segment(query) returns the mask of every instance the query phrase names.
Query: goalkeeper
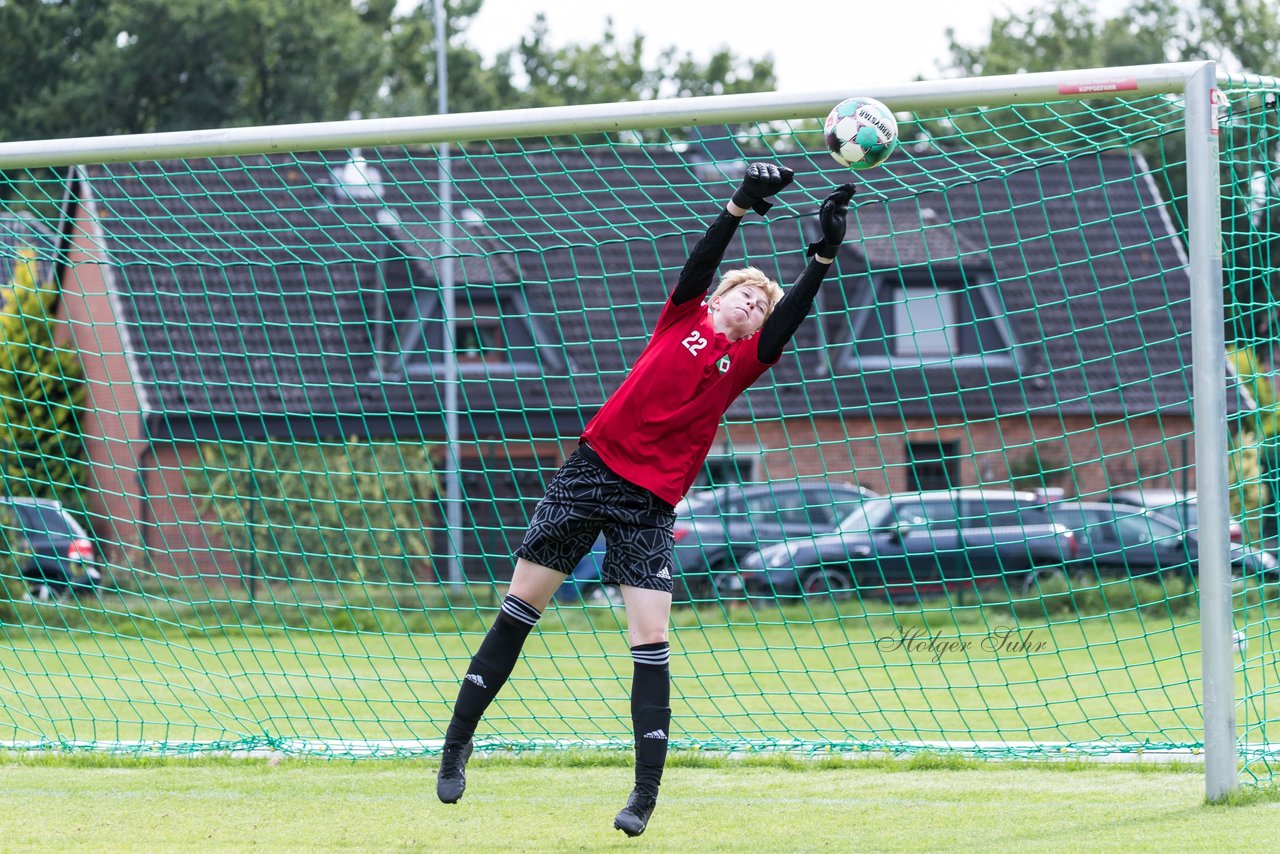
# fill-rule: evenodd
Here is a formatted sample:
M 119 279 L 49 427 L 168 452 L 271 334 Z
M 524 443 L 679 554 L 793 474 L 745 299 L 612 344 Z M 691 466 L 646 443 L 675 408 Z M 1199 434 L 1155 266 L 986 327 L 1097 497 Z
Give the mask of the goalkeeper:
M 465 765 L 472 752 L 472 738 L 483 713 L 511 674 L 526 638 L 554 594 L 603 529 L 608 547 L 601 578 L 621 587 L 634 666 L 631 701 L 636 753 L 635 788 L 613 825 L 632 837 L 642 834 L 653 811 L 666 758 L 671 716 L 668 629 L 672 595 L 674 505 L 685 495 L 703 465 L 725 412 L 736 398 L 775 363 L 807 314 L 844 238 L 852 185 L 841 185 L 824 200 L 819 213 L 821 239 L 807 247 L 812 260 L 784 297 L 779 285 L 753 266 L 728 272 L 708 299 L 706 295 L 729 243 L 750 208 L 762 215 L 772 206 L 768 199 L 793 181 L 791 170 L 759 162 L 750 164 L 741 185 L 693 249 L 660 316 L 651 339 L 626 378 L 584 430 L 579 445 L 550 482 L 518 550 L 513 578 L 496 620 L 466 670 L 446 734 L 436 794 L 443 803 L 457 803 L 465 790 Z

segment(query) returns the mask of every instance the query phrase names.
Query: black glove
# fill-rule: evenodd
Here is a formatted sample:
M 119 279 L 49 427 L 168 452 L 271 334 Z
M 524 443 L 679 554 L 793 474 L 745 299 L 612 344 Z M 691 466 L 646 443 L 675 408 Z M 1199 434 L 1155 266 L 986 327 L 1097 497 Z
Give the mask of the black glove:
M 806 255 L 811 256 L 816 255 L 834 259 L 844 238 L 846 229 L 846 218 L 849 203 L 856 190 L 853 184 L 845 184 L 840 186 L 827 197 L 822 204 L 819 213 L 819 221 L 822 233 L 822 239 L 808 245 Z
M 763 215 L 772 207 L 772 203 L 765 200 L 783 189 L 794 180 L 793 170 L 770 163 L 754 162 L 748 166 L 740 188 L 733 195 L 732 202 L 740 207 L 754 210 L 758 214 Z

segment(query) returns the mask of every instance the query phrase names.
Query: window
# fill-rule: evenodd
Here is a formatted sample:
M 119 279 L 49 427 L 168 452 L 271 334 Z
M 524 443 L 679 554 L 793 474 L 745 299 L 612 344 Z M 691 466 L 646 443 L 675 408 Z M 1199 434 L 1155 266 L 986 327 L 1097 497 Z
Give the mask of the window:
M 974 527 L 1023 527 L 1029 525 L 1050 524 L 1048 510 L 1040 506 L 1030 506 L 1014 500 L 995 499 L 995 500 L 972 502 L 972 511 L 966 521 L 966 525 Z
M 470 317 L 460 317 L 456 323 L 455 349 L 459 360 L 477 362 L 507 362 L 508 358 L 503 322 L 496 305 L 473 305 Z
M 755 457 L 739 455 L 708 456 L 694 486 L 708 486 L 715 487 L 737 484 L 752 480 Z
M 958 526 L 958 509 L 953 501 L 932 501 L 908 500 L 895 504 L 895 523 L 924 527 L 934 530 L 955 530 Z
M 870 498 L 842 520 L 838 530 L 845 532 L 861 533 L 883 528 L 893 524 L 894 512 L 893 502 L 886 498 Z
M 1133 547 L 1155 544 L 1166 545 L 1179 540 L 1180 535 L 1177 530 L 1156 520 L 1140 515 L 1129 515 L 1127 516 L 1118 516 L 1115 521 L 1120 541 L 1124 546 Z
M 836 506 L 831 503 L 831 496 L 814 492 L 806 494 L 805 498 L 807 518 L 817 530 L 827 530 L 834 529 L 838 521 Z M 847 513 L 852 508 L 847 505 L 841 505 L 840 509 Z
M 561 371 L 568 365 L 564 348 L 541 333 L 519 287 L 504 286 L 472 287 L 458 292 L 453 311 L 453 355 L 462 373 L 500 371 L 539 374 L 549 370 Z M 394 329 L 380 349 L 384 354 L 379 367 L 383 374 L 432 374 L 446 370 L 450 360 L 442 296 L 434 290 L 417 290 L 411 297 L 401 297 L 392 322 Z
M 1151 544 L 1153 540 L 1150 528 L 1146 520 L 1139 517 L 1128 516 L 1116 518 L 1116 525 L 1119 535 L 1120 541 L 1124 546 L 1133 547 Z
M 749 510 L 753 518 L 758 522 L 786 525 L 807 524 L 808 517 L 801 493 L 793 488 L 781 487 L 753 493 L 747 500 Z
M 1052 522 L 1064 526 L 1079 535 L 1084 535 L 1090 525 L 1095 523 L 1087 519 L 1083 510 L 1068 508 L 1052 508 L 1051 513 Z
M 699 520 L 706 519 L 719 519 L 730 516 L 743 517 L 746 513 L 745 500 L 740 489 L 730 488 L 712 490 L 704 489 L 692 493 L 676 505 L 676 514 L 682 518 Z
M 498 300 L 482 299 L 460 301 L 455 307 L 454 335 L 454 351 L 459 362 L 477 363 L 482 362 L 494 363 L 511 361 L 506 342 L 503 312 Z M 447 346 L 442 334 L 438 345 L 439 353 L 432 355 L 443 359 Z M 436 342 L 432 340 L 432 349 L 436 349 Z
M 959 443 L 955 441 L 908 442 L 906 447 L 907 471 L 907 488 L 911 491 L 920 491 L 952 488 L 958 485 L 960 480 L 958 463 Z
M 917 357 L 923 360 L 950 359 L 957 351 L 957 316 L 955 294 L 949 290 L 905 285 L 899 291 L 893 305 L 893 320 L 889 336 L 891 355 L 899 357 Z
M 43 534 L 58 534 L 85 537 L 85 532 L 75 520 L 57 507 L 43 504 L 16 503 L 12 505 L 28 531 Z
M 831 343 L 833 368 L 842 371 L 860 371 L 869 367 L 944 366 L 986 366 L 1017 367 L 1016 353 L 1000 290 L 990 271 L 968 270 L 940 265 L 908 268 L 871 275 L 871 285 L 843 295 L 850 303 L 828 304 L 824 310 L 829 324 L 824 330 Z
M 715 499 L 706 506 L 695 509 L 695 515 L 711 518 L 717 515 L 724 516 L 744 516 L 747 510 L 743 497 L 735 491 L 730 495 L 721 495 L 722 490 L 717 490 Z

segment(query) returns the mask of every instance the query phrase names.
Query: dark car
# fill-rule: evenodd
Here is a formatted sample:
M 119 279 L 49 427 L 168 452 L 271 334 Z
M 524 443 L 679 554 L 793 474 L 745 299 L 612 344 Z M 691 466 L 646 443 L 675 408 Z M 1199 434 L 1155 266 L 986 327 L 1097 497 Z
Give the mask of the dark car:
M 35 600 L 46 600 L 60 598 L 72 592 L 80 592 L 97 587 L 102 577 L 92 541 L 81 526 L 58 501 L 44 499 L 0 498 L 0 520 L 10 552 L 16 560 L 18 569 L 28 586 L 28 597 Z
M 741 561 L 741 574 L 748 594 L 758 596 L 824 595 L 842 598 L 874 592 L 891 598 L 911 597 L 997 585 L 1025 593 L 1033 591 L 1049 575 L 1061 576 L 1077 552 L 1074 537 L 1066 528 L 1050 520 L 1040 497 L 1033 493 L 980 490 L 949 490 L 906 494 L 869 499 L 831 535 L 793 539 L 748 556 Z
M 742 594 L 737 562 L 742 556 L 792 537 L 830 532 L 873 493 L 854 484 L 806 479 L 768 484 L 741 484 L 692 493 L 676 507 L 674 593 L 676 600 L 695 600 Z M 584 595 L 608 594 L 600 588 L 601 567 L 606 553 L 603 536 L 576 568 L 556 597 L 561 601 L 572 601 Z
M 1175 572 L 1196 573 L 1199 558 L 1198 540 L 1175 519 L 1137 506 L 1115 503 L 1052 502 L 1045 506 L 1052 520 L 1072 530 L 1079 544 L 1079 555 L 1071 565 L 1072 572 L 1085 571 L 1103 577 L 1134 577 Z M 1232 574 L 1237 576 L 1274 577 L 1277 571 L 1277 560 L 1268 554 L 1232 543 L 1231 556 Z
M 1198 505 L 1195 493 L 1172 490 L 1122 490 L 1109 494 L 1109 499 L 1112 503 L 1138 506 L 1175 520 L 1185 532 L 1195 535 L 1198 527 Z M 1229 540 L 1234 543 L 1243 543 L 1243 528 L 1237 521 L 1230 521 L 1229 526 Z

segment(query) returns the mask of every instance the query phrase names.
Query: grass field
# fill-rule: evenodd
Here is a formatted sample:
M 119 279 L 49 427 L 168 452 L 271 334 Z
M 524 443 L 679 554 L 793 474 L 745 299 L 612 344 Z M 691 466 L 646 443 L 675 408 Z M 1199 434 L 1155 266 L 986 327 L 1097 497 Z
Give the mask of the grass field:
M 687 741 L 745 740 L 850 745 L 858 742 L 959 740 L 1084 742 L 1120 740 L 1135 746 L 1194 744 L 1200 740 L 1198 623 L 1170 613 L 1135 611 L 1049 621 L 1024 620 L 978 608 L 925 611 L 838 611 L 827 609 L 679 611 L 672 637 L 676 734 Z M 469 656 L 479 634 L 276 627 L 268 630 L 196 622 L 189 614 L 184 622 L 136 619 L 139 637 L 93 627 L 0 626 L 0 740 L 272 743 L 291 738 L 378 740 L 440 738 L 456 689 L 459 667 Z M 579 608 L 549 614 L 527 644 L 525 657 L 487 719 L 487 734 L 505 743 L 530 739 L 630 743 L 627 704 L 631 667 L 617 611 Z M 1267 684 L 1269 655 L 1256 654 L 1239 669 L 1239 697 L 1247 684 Z M 1242 728 L 1267 716 L 1246 703 L 1240 715 Z M 479 626 L 483 623 L 474 608 L 452 612 Z M 1265 648 L 1258 624 L 1253 648 Z
M 348 760 L 307 757 L 316 739 L 409 740 L 405 753 L 427 754 L 446 724 L 460 671 L 493 610 L 442 602 L 414 615 L 381 605 L 356 612 L 313 604 L 266 627 L 238 621 L 246 614 L 174 609 L 167 600 L 122 601 L 108 614 L 34 612 L 0 626 L 0 741 L 40 742 L 54 751 L 0 753 L 0 851 L 381 851 L 604 850 L 626 846 L 661 851 L 1257 851 L 1280 818 L 1275 789 L 1248 788 L 1229 806 L 1205 806 L 1203 769 L 1195 766 L 1004 762 L 986 764 L 932 751 L 901 759 L 851 759 L 840 750 L 896 742 L 1109 742 L 1127 751 L 1200 742 L 1198 626 L 1194 614 L 1160 604 L 1100 613 L 1022 614 L 1000 608 L 866 605 L 682 609 L 673 617 L 674 749 L 659 811 L 643 840 L 626 840 L 610 826 L 631 785 L 630 750 L 477 753 L 463 804 L 445 808 L 434 799 L 435 757 Z M 577 606 L 548 612 L 479 734 L 493 744 L 631 742 L 627 697 L 631 667 L 618 610 Z M 1243 620 L 1248 650 L 1237 666 L 1237 717 L 1242 734 L 1265 737 L 1267 688 L 1274 680 L 1274 639 L 1256 614 Z M 149 758 L 56 750 L 73 741 L 160 743 L 177 756 Z M 274 760 L 181 756 L 189 741 L 234 748 L 279 748 Z M 763 751 L 735 760 L 691 748 L 742 745 L 786 745 L 809 758 Z M 1270 780 L 1266 768 L 1243 779 Z M 1016 758 L 1023 747 L 992 751 Z
M 1272 790 L 1250 790 L 1228 805 L 1203 805 L 1203 773 L 1192 766 L 985 765 L 957 760 L 870 761 L 717 760 L 703 756 L 676 755 L 666 776 L 661 803 L 645 836 L 629 841 L 610 826 L 630 787 L 629 758 L 621 754 L 571 755 L 473 760 L 467 795 L 458 806 L 441 806 L 434 797 L 434 761 L 229 760 L 136 760 L 91 756 L 0 755 L 0 851 L 437 852 L 637 850 L 682 852 L 755 851 L 1015 852 L 1154 851 L 1254 852 L 1268 848 L 1280 818 L 1280 800 Z

